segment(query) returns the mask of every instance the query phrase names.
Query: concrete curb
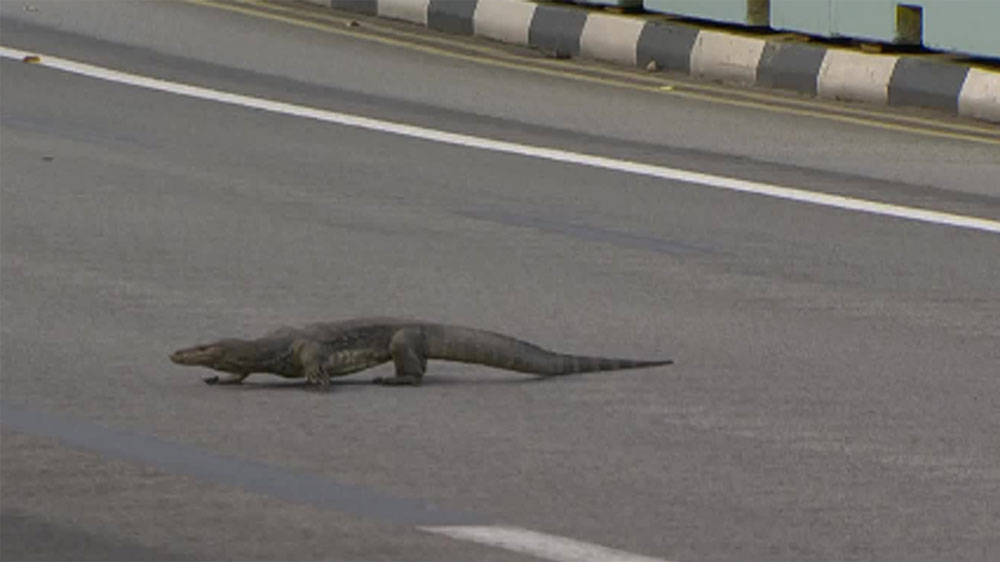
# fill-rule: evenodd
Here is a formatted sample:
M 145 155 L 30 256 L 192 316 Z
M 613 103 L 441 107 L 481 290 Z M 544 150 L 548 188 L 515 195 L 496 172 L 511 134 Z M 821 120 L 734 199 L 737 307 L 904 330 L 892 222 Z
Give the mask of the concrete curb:
M 827 46 L 765 39 L 682 24 L 607 13 L 600 10 L 532 3 L 524 0 L 308 0 L 329 7 L 417 23 L 447 33 L 480 36 L 509 43 L 538 48 L 559 56 L 582 56 L 645 69 L 652 63 L 659 69 L 679 72 L 706 79 L 792 91 L 816 97 L 855 101 L 879 105 L 927 107 L 962 116 L 1000 122 L 1000 72 L 958 63 L 934 61 L 915 56 L 871 54 Z

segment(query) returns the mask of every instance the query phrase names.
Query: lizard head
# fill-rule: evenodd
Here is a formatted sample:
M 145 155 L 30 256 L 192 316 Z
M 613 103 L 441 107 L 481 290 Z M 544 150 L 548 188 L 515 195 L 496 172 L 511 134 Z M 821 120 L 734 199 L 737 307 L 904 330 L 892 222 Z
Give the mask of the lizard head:
M 180 349 L 170 354 L 170 360 L 176 364 L 188 366 L 200 366 L 223 372 L 242 372 L 239 362 L 240 356 L 241 340 L 225 339 L 210 343 Z

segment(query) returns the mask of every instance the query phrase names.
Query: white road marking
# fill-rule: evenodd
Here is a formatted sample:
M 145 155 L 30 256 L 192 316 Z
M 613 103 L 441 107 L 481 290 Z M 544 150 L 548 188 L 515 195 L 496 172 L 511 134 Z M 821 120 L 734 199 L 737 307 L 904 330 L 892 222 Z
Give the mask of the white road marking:
M 665 562 L 665 560 L 638 555 L 605 547 L 599 545 L 532 531 L 516 527 L 498 526 L 439 526 L 437 527 L 419 527 L 424 531 L 447 536 L 454 539 L 468 541 L 500 548 L 549 560 L 560 562 Z
M 0 56 L 23 61 L 27 57 L 38 57 L 31 63 L 77 74 L 123 84 L 282 114 L 459 146 L 519 155 L 553 161 L 569 163 L 734 191 L 853 211 L 1000 234 L 1000 221 L 861 199 L 720 176 L 569 151 L 496 140 L 364 117 L 243 95 L 132 74 L 51 56 L 0 46 Z

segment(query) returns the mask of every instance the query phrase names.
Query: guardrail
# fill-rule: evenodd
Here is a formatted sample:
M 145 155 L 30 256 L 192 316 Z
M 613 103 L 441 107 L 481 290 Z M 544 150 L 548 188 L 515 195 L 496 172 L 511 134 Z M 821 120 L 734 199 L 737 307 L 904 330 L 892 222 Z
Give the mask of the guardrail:
M 635 9 L 731 24 L 768 28 L 828 38 L 843 38 L 888 44 L 921 46 L 937 50 L 1000 59 L 1000 0 L 578 0 L 574 3 Z

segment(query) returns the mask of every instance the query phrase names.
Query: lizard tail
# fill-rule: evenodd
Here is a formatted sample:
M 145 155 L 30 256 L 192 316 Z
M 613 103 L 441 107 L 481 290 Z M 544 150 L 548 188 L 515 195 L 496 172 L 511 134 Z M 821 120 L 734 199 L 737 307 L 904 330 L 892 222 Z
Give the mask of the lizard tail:
M 651 360 L 641 360 L 580 356 L 556 353 L 527 342 L 498 333 L 456 326 L 436 325 L 424 327 L 424 333 L 427 358 L 477 364 L 518 372 L 549 376 L 643 368 L 673 364 L 671 359 Z

